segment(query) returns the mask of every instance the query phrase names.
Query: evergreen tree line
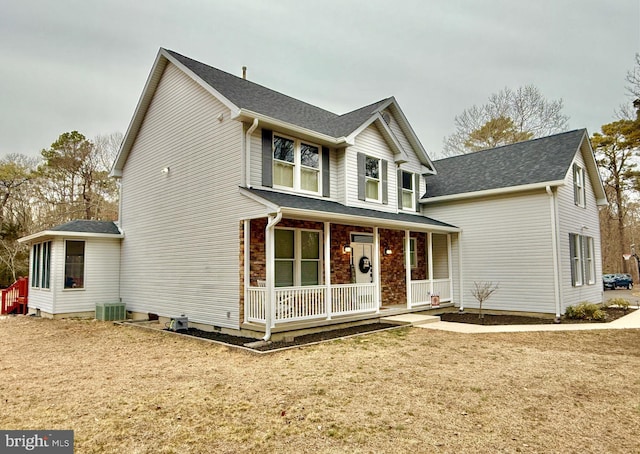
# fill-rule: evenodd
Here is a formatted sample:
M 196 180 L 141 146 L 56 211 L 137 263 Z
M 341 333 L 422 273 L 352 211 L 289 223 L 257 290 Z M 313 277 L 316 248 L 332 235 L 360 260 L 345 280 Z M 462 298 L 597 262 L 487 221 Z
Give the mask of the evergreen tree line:
M 17 277 L 28 275 L 29 248 L 17 242 L 18 238 L 76 219 L 103 220 L 116 220 L 118 212 L 118 190 L 114 179 L 109 177 L 109 172 L 122 140 L 122 133 L 102 135 L 90 140 L 77 131 L 62 133 L 49 148 L 42 150 L 39 157 L 31 157 L 20 154 L 9 154 L 0 159 L 0 286 L 5 287 L 15 281 Z

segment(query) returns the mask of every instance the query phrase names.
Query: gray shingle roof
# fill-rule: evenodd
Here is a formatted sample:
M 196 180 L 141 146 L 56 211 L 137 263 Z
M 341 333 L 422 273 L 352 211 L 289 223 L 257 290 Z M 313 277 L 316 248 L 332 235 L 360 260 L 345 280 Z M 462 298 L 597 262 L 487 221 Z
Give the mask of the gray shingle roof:
M 278 192 L 255 189 L 248 189 L 248 191 L 278 206 L 283 207 L 315 211 L 332 214 L 337 214 L 395 221 L 402 223 L 416 223 L 431 226 L 447 227 L 456 228 L 455 226 L 438 221 L 418 214 L 414 215 L 402 213 L 394 213 L 356 207 L 352 207 L 341 204 L 337 202 Z
M 113 234 L 118 235 L 121 233 L 115 223 L 111 221 L 81 220 L 74 220 L 54 227 L 47 230 L 54 231 L 63 231 L 83 233 Z
M 426 177 L 427 191 L 423 197 L 428 198 L 533 184 L 561 180 L 565 178 L 573 159 L 587 133 L 585 129 L 581 129 L 505 146 L 434 161 L 437 173 Z
M 352 132 L 372 115 L 380 105 L 386 102 L 389 98 L 384 99 L 372 104 L 342 115 L 336 114 L 275 91 L 194 60 L 173 51 L 165 49 L 168 53 L 186 67 L 239 108 L 262 114 L 297 126 L 305 128 L 334 137 L 346 136 Z

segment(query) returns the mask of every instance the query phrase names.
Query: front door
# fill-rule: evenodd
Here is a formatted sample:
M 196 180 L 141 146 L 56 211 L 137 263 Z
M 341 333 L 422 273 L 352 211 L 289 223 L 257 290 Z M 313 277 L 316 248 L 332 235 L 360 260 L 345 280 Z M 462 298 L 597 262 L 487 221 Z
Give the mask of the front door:
M 355 272 L 355 280 L 356 284 L 373 283 L 373 244 L 367 243 L 351 242 L 353 264 L 352 265 Z

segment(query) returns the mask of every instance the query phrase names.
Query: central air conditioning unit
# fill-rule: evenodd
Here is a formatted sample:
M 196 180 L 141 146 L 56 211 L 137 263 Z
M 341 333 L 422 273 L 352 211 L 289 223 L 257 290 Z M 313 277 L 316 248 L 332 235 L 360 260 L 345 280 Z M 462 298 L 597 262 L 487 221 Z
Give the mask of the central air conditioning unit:
M 126 311 L 124 303 L 100 303 L 96 304 L 95 313 L 95 319 L 102 321 L 112 321 L 127 320 Z
M 186 330 L 188 329 L 188 317 L 184 316 L 180 316 L 182 317 L 175 317 L 170 319 L 169 329 L 173 331 Z

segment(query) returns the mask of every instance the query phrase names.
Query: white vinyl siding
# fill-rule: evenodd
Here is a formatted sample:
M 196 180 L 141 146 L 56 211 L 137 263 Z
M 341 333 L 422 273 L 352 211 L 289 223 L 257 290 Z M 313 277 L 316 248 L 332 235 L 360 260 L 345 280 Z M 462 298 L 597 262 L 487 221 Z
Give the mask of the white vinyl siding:
M 491 282 L 499 284 L 499 291 L 493 294 L 482 306 L 486 309 L 549 313 L 555 312 L 553 258 L 549 197 L 543 190 L 512 196 L 494 197 L 427 205 L 423 211 L 426 215 L 447 223 L 462 227 L 462 262 L 464 307 L 477 308 L 478 302 L 470 295 L 474 282 Z M 459 305 L 459 293 L 458 256 L 459 240 L 455 234 L 452 238 L 452 263 L 455 303 Z M 437 253 L 444 254 L 446 242 L 434 235 L 433 248 L 434 257 Z M 447 276 L 445 260 L 433 260 L 443 266 L 434 269 L 434 278 Z
M 55 315 L 93 312 L 97 303 L 114 303 L 119 301 L 119 285 L 120 239 L 70 237 L 68 238 L 56 238 L 51 241 L 51 266 L 50 289 L 36 288 L 31 288 L 29 295 L 29 307 L 31 311 L 38 309 L 46 313 Z M 66 251 L 65 246 L 66 240 L 80 241 L 84 242 L 84 287 L 70 290 L 64 288 Z
M 565 185 L 558 188 L 558 215 L 560 248 L 559 255 L 561 259 L 562 314 L 568 305 L 574 305 L 584 301 L 598 303 L 602 301 L 602 285 L 600 284 L 602 271 L 599 218 L 591 179 L 580 151 L 575 156 L 574 163 L 584 170 L 584 182 L 585 208 L 578 206 L 575 202 L 575 194 L 573 165 L 569 170 L 565 178 Z M 594 285 L 572 286 L 572 272 L 570 256 L 570 234 L 576 234 L 593 238 L 593 257 Z M 588 147 L 583 144 L 584 153 L 588 152 Z
M 122 243 L 121 295 L 129 310 L 169 317 L 184 314 L 193 322 L 235 329 L 239 328 L 240 288 L 240 242 L 239 235 L 241 220 L 264 212 L 264 207 L 239 193 L 239 186 L 243 185 L 242 144 L 244 134 L 242 124 L 230 119 L 230 111 L 209 93 L 170 63 L 159 84 L 123 170 L 122 185 L 122 227 L 126 235 Z M 252 144 L 252 152 L 260 152 L 260 145 Z M 168 174 L 160 172 L 165 167 L 171 168 Z

